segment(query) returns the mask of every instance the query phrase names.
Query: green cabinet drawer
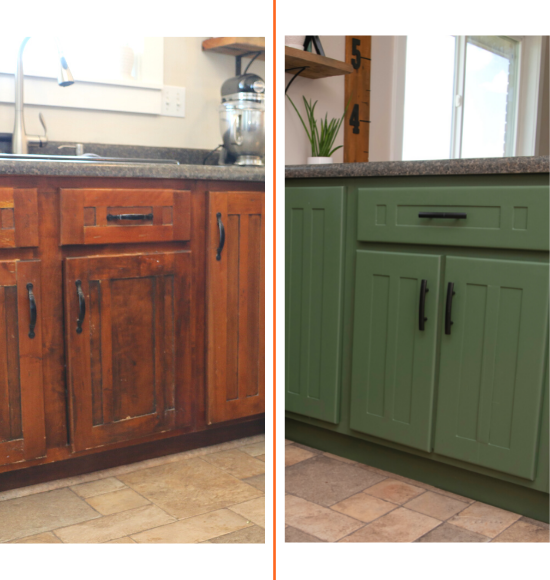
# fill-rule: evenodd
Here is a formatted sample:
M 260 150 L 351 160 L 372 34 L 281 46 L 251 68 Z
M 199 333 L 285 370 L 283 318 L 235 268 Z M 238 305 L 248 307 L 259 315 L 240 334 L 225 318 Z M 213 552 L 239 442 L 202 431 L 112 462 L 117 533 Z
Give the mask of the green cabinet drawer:
M 286 290 L 285 294 L 286 410 L 337 424 L 340 416 L 340 373 L 342 312 L 343 256 L 343 221 L 344 187 L 305 187 L 301 188 L 286 188 L 286 248 L 285 259 Z
M 452 281 L 455 293 L 452 300 L 451 334 L 442 333 L 441 345 L 435 452 L 447 456 L 534 481 L 542 417 L 541 412 L 544 384 L 545 359 L 547 350 L 548 298 L 548 265 L 541 263 L 454 257 L 447 257 L 445 271 L 445 289 Z
M 356 271 L 350 424 L 351 429 L 429 452 L 431 444 L 436 352 L 438 295 L 440 278 L 440 256 L 356 250 Z M 425 295 L 424 329 L 420 330 L 421 281 L 426 279 L 428 291 Z
M 545 250 L 549 250 L 549 203 L 548 186 L 475 186 L 465 187 L 359 188 L 358 193 L 358 241 L 421 244 Z M 466 213 L 466 219 L 448 219 L 419 217 L 419 213 Z

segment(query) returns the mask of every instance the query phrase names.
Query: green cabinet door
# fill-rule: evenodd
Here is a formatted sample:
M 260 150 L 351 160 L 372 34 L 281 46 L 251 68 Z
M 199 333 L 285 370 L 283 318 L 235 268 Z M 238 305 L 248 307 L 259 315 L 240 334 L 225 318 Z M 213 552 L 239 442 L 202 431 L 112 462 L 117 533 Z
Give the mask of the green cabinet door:
M 286 363 L 286 410 L 337 424 L 339 420 L 341 338 L 342 319 L 343 217 L 344 187 L 305 187 L 301 188 L 286 188 L 286 303 L 285 307 L 286 323 L 285 333 Z
M 355 430 L 426 451 L 431 451 L 431 442 L 436 348 L 438 295 L 440 278 L 440 256 L 357 250 L 356 271 L 350 428 Z M 425 315 L 424 330 L 420 329 L 419 311 L 420 307 L 422 280 L 426 280 L 428 291 L 425 295 Z
M 454 282 L 451 317 L 451 334 L 442 333 L 435 449 L 437 453 L 531 480 L 535 477 L 537 451 L 541 425 L 541 416 L 548 316 L 548 265 L 540 263 L 454 257 L 446 259 L 445 289 Z

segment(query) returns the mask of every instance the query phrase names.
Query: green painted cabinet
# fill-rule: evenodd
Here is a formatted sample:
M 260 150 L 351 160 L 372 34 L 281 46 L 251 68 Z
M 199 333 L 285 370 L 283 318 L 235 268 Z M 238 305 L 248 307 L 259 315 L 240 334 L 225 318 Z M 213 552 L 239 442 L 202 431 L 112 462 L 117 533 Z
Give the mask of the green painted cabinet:
M 436 356 L 437 312 L 441 260 L 440 256 L 357 250 L 356 265 L 350 427 L 355 430 L 426 451 L 431 451 Z
M 446 292 L 450 282 L 454 284 L 451 315 L 452 324 L 450 334 L 442 334 L 435 447 L 437 453 L 531 480 L 535 478 L 542 417 L 543 381 L 547 349 L 548 299 L 548 264 L 537 262 L 470 258 L 450 256 L 446 258 L 445 279 Z
M 286 188 L 286 267 L 285 341 L 286 355 L 286 410 L 337 424 L 339 420 L 340 390 L 341 331 L 343 271 L 343 235 L 344 187 L 307 187 L 303 188 Z

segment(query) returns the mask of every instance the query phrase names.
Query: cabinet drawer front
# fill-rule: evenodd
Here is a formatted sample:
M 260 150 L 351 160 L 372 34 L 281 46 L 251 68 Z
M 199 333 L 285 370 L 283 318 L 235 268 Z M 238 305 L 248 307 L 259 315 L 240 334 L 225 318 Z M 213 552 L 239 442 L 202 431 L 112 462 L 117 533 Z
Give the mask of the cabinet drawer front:
M 450 245 L 545 250 L 549 250 L 548 189 L 542 186 L 508 187 L 482 186 L 465 187 L 397 188 L 360 188 L 358 194 L 358 240 L 362 241 L 441 245 Z M 418 217 L 422 213 L 466 214 L 465 219 L 433 217 Z
M 435 451 L 441 454 L 531 480 L 535 479 L 536 461 L 541 419 L 544 371 L 547 350 L 548 306 L 548 264 L 500 260 L 448 257 L 446 261 L 445 284 L 454 283 L 451 317 L 451 334 L 442 333 Z
M 39 236 L 38 229 L 38 214 L 37 193 L 36 189 L 26 189 L 0 188 L 0 248 L 38 247 Z
M 431 451 L 432 415 L 434 392 L 440 257 L 421 255 L 357 250 L 350 426 L 355 430 L 426 451 Z M 420 330 L 420 305 L 424 306 L 424 329 Z M 428 293 L 422 294 L 422 280 L 426 281 Z
M 344 212 L 344 187 L 339 187 L 300 188 L 286 188 L 286 329 L 286 410 L 337 424 L 340 420 L 340 371 L 342 327 L 343 226 Z
M 61 221 L 61 245 L 82 245 L 172 241 L 187 241 L 191 239 L 191 195 L 190 191 L 146 189 L 60 189 Z

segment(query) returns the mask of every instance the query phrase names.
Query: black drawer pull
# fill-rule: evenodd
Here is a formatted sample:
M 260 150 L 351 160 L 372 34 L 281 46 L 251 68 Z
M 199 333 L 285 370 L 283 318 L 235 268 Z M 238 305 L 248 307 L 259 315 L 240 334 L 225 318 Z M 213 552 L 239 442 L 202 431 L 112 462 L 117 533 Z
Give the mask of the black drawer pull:
M 421 218 L 427 218 L 448 219 L 467 219 L 467 213 L 455 212 L 419 212 L 418 217 Z
M 452 303 L 453 297 L 456 293 L 454 291 L 454 283 L 450 282 L 449 281 L 447 289 L 446 305 L 445 318 L 445 334 L 450 335 L 451 333 L 451 327 L 453 323 L 451 319 L 452 313 Z
M 28 283 L 26 287 L 28 291 L 29 300 L 30 308 L 30 314 L 29 331 L 28 335 L 32 340 L 35 336 L 34 330 L 36 325 L 37 317 L 37 310 L 35 298 L 33 291 L 33 283 Z
M 107 214 L 107 221 L 124 220 L 153 220 L 153 213 L 148 214 Z
M 76 283 L 77 292 L 79 303 L 79 315 L 77 319 L 77 327 L 76 331 L 78 334 L 82 333 L 82 326 L 85 316 L 86 309 L 85 308 L 85 297 L 82 289 L 80 280 L 76 280 L 75 285 Z
M 428 319 L 425 316 L 425 302 L 426 294 L 429 290 L 427 287 L 427 280 L 422 279 L 421 284 L 420 294 L 419 313 L 419 330 L 424 332 L 425 328 L 425 323 Z
M 222 222 L 221 218 L 222 214 L 221 213 L 217 213 L 216 215 L 219 228 L 220 241 L 217 250 L 216 256 L 216 260 L 220 261 L 221 259 L 221 253 L 223 249 L 225 242 L 225 229 Z

